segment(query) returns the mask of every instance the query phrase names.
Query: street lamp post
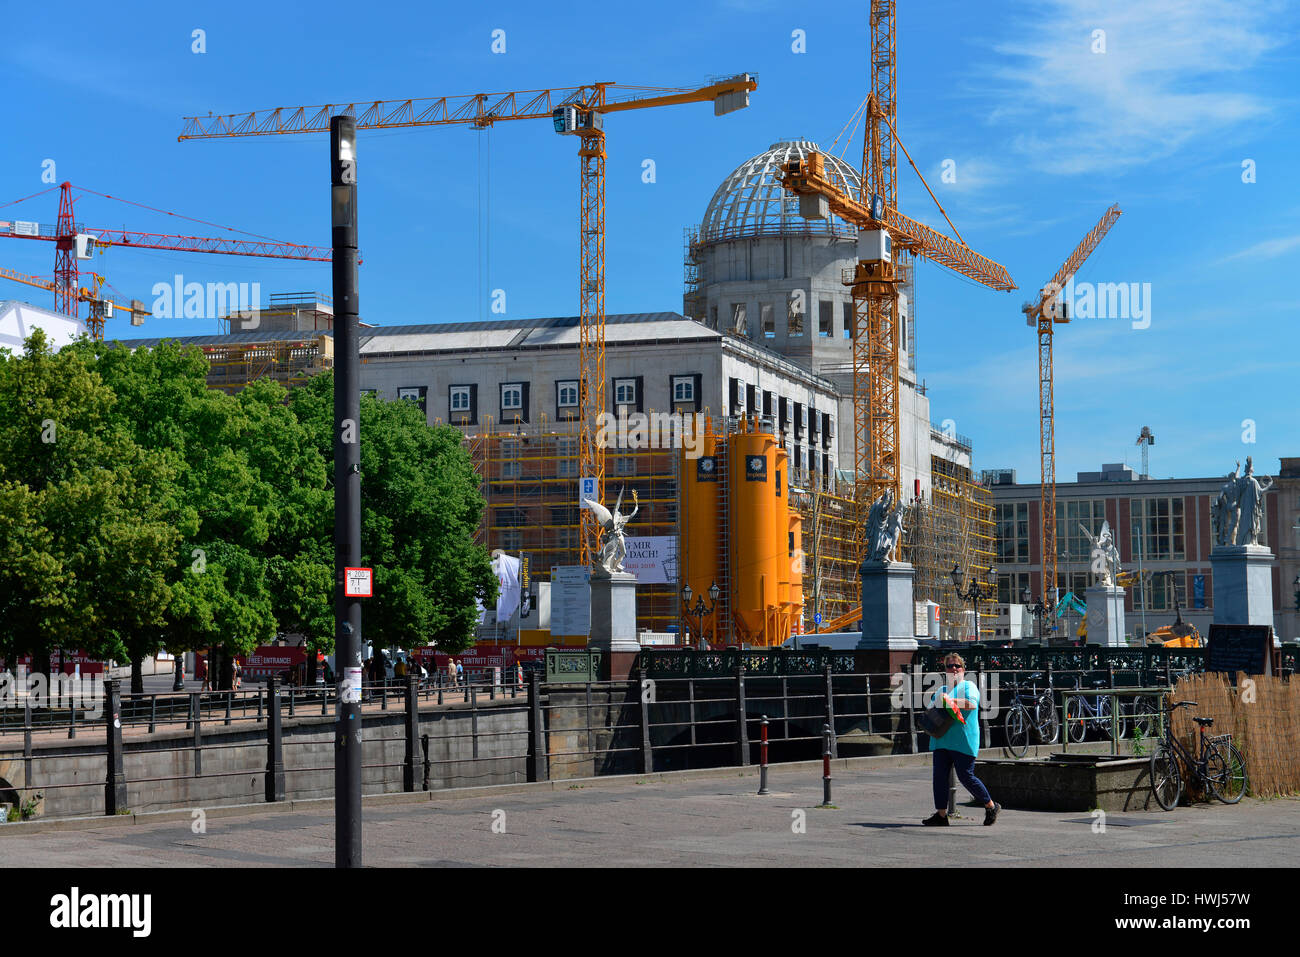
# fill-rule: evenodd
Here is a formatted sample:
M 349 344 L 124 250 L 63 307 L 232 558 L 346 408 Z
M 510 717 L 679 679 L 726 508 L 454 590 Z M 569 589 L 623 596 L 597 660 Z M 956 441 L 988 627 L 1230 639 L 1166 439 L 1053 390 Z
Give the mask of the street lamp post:
M 697 595 L 694 607 L 691 606 L 691 598 L 694 593 L 688 582 L 682 587 L 681 595 L 685 616 L 694 616 L 696 623 L 696 631 L 698 639 L 703 643 L 703 617 L 714 615 L 721 590 L 715 581 L 711 583 L 708 594 L 712 603 L 706 607 L 702 595 Z M 716 627 L 716 618 L 713 620 L 713 635 L 715 644 L 717 640 Z
M 1036 620 L 1036 626 L 1035 630 L 1037 639 L 1040 643 L 1043 639 L 1043 620 L 1051 610 L 1048 604 L 1041 598 L 1035 603 L 1031 603 L 1032 595 L 1027 585 L 1023 590 L 1022 595 L 1023 602 L 1034 616 Z
M 982 597 L 982 589 L 977 578 L 972 576 L 963 592 L 961 583 L 960 568 L 956 563 L 950 574 L 958 599 L 972 602 L 974 614 L 974 640 L 979 641 L 979 602 Z M 990 577 L 996 582 L 996 569 L 990 565 L 989 570 Z

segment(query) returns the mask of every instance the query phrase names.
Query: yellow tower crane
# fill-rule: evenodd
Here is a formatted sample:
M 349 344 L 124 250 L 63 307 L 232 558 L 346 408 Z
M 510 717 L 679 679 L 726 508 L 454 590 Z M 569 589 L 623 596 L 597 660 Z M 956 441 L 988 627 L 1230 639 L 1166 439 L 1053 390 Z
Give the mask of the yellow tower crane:
M 895 0 L 872 0 L 870 7 L 871 80 L 863 154 L 861 197 L 844 194 L 825 174 L 822 154 L 815 153 L 788 162 L 782 184 L 800 197 L 800 214 L 806 218 L 823 218 L 832 213 L 859 227 L 858 264 L 842 278 L 851 289 L 854 305 L 854 323 L 851 331 L 853 374 L 855 510 L 853 554 L 858 562 L 864 557 L 866 521 L 871 503 L 886 490 L 901 500 L 901 460 L 898 362 L 900 333 L 897 312 L 900 266 L 911 256 L 929 258 L 994 289 L 1008 291 L 1017 288 L 1005 268 L 970 249 L 944 213 L 956 241 L 902 214 L 897 208 L 897 153 L 900 149 L 938 206 L 938 202 L 896 134 L 896 43 Z
M 144 317 L 150 314 L 144 303 L 139 300 L 133 300 L 129 306 L 125 306 L 99 294 L 106 279 L 98 274 L 92 273 L 94 289 L 79 286 L 76 297 L 79 302 L 89 302 L 91 311 L 88 327 L 94 338 L 102 338 L 102 326 L 105 319 L 112 317 L 115 308 L 126 314 L 130 317 L 132 325 L 140 324 L 134 319 L 137 315 Z M 0 267 L 0 279 L 4 279 L 49 291 L 56 291 L 58 287 L 54 282 Z
M 1040 539 L 1042 570 L 1041 595 L 1044 601 L 1054 597 L 1057 579 L 1055 484 L 1053 339 L 1055 323 L 1069 322 L 1068 306 L 1057 300 L 1075 274 L 1095 249 L 1121 214 L 1119 205 L 1112 205 L 1082 241 L 1041 292 L 1037 302 L 1027 303 L 1022 307 L 1028 325 L 1037 329 L 1038 339 L 1040 453 L 1041 473 L 1040 500 Z
M 597 498 L 604 498 L 604 455 L 596 440 L 597 421 L 604 410 L 605 328 L 605 114 L 712 100 L 716 116 L 748 107 L 748 94 L 758 86 L 754 76 L 741 74 L 696 88 L 663 88 L 630 86 L 606 82 L 577 87 L 462 96 L 293 107 L 218 116 L 186 117 L 180 140 L 298 133 L 327 132 L 332 115 L 353 116 L 358 130 L 447 125 L 484 129 L 504 120 L 551 119 L 556 132 L 579 137 L 580 175 L 580 359 L 579 402 L 582 416 L 579 456 L 580 477 L 596 480 Z M 590 509 L 582 509 L 581 562 L 589 565 L 598 548 L 599 527 Z

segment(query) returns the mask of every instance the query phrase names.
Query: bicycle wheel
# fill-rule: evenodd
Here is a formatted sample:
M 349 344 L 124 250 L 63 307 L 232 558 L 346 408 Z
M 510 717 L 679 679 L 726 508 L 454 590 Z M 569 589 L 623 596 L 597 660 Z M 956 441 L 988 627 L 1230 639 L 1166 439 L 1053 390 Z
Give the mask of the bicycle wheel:
M 1082 697 L 1074 696 L 1065 697 L 1066 729 L 1068 740 L 1073 743 L 1080 743 L 1085 739 L 1087 731 L 1087 721 L 1084 715 L 1084 703 Z
M 1022 757 L 1027 753 L 1029 741 L 1029 720 L 1025 709 L 1019 705 L 1015 705 L 1009 710 L 1005 718 L 1004 728 L 1008 750 L 1017 758 Z
M 1206 755 L 1206 770 L 1207 786 L 1211 795 L 1226 804 L 1238 804 L 1246 789 L 1247 781 L 1244 762 L 1236 748 L 1230 744 L 1211 745 Z
M 1126 734 L 1127 726 L 1127 719 L 1121 704 L 1117 715 L 1113 715 L 1110 697 L 1102 697 L 1100 703 L 1099 724 L 1104 735 L 1110 740 L 1122 740 Z
M 1138 696 L 1132 701 L 1130 716 L 1130 724 L 1133 732 L 1139 734 L 1143 737 L 1153 737 L 1158 727 L 1157 717 L 1160 705 L 1159 699 L 1153 696 Z
M 1177 806 L 1183 790 L 1183 784 L 1176 755 L 1162 741 L 1152 753 L 1150 760 L 1150 776 L 1152 793 L 1160 807 L 1167 811 L 1171 811 Z
M 1061 726 L 1059 717 L 1054 703 L 1048 703 L 1045 708 L 1046 713 L 1043 718 L 1043 722 L 1037 729 L 1040 739 L 1045 744 L 1056 744 L 1060 738 Z

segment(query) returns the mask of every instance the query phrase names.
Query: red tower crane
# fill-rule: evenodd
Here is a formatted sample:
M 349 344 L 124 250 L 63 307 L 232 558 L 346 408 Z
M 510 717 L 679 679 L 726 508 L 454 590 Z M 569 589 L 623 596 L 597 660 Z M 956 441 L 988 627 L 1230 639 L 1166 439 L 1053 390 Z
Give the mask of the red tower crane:
M 53 241 L 56 245 L 54 280 L 55 309 L 67 315 L 76 316 L 78 302 L 82 299 L 78 264 L 79 259 L 89 259 L 95 250 L 115 246 L 191 252 L 328 262 L 332 260 L 331 248 L 280 242 L 260 237 L 250 239 L 192 236 L 110 229 L 88 228 L 76 223 L 71 182 L 65 182 L 59 185 L 60 199 L 57 223 L 53 229 L 38 223 L 15 221 L 0 221 L 0 237 Z M 92 306 L 88 322 L 93 338 L 103 338 L 103 312 Z M 80 190 L 113 199 L 117 198 L 76 186 Z

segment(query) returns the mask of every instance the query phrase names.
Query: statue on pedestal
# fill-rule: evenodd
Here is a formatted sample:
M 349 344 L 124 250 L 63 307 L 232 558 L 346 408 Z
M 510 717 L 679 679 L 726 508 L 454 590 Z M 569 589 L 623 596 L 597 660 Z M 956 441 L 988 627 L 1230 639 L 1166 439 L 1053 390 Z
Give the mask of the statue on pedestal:
M 1245 473 L 1237 481 L 1240 516 L 1238 523 L 1235 544 L 1240 545 L 1258 545 L 1263 518 L 1263 495 L 1272 485 L 1272 477 L 1264 476 L 1262 482 L 1255 477 L 1252 458 L 1248 455 Z
M 893 489 L 885 491 L 873 504 L 868 517 L 865 543 L 867 548 L 866 561 L 888 564 L 895 560 L 895 552 L 903 530 L 902 520 L 906 505 L 899 503 L 895 504 Z
M 636 489 L 633 490 L 634 509 L 631 514 L 623 515 L 620 511 L 624 490 L 621 488 L 613 513 L 593 499 L 583 499 L 584 504 L 594 513 L 602 529 L 601 540 L 601 548 L 596 558 L 594 572 L 602 572 L 607 577 L 624 572 L 623 561 L 627 554 L 624 535 L 624 528 L 640 509 Z
M 1091 561 L 1092 585 L 1113 586 L 1120 570 L 1120 554 L 1114 543 L 1113 534 L 1107 521 L 1103 520 L 1101 532 L 1095 538 L 1082 523 L 1080 528 L 1086 538 L 1092 543 Z

